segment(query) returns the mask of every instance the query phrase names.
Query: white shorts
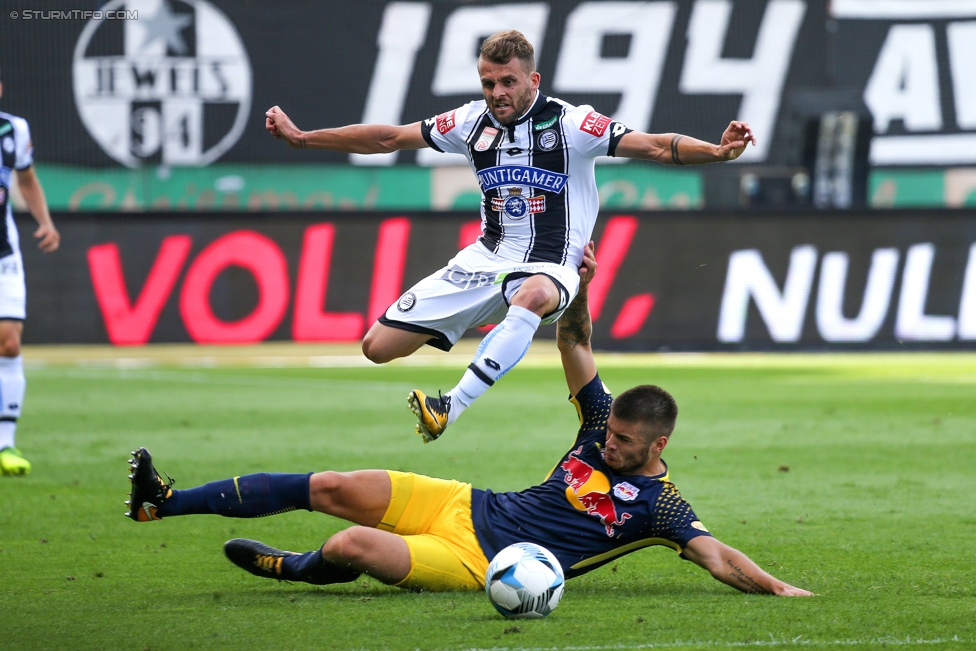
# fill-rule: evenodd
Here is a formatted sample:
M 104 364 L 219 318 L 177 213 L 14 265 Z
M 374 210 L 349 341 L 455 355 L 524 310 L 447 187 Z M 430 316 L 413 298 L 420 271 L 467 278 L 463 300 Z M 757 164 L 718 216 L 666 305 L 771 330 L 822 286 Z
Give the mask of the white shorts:
M 429 345 L 448 352 L 469 327 L 500 323 L 504 319 L 511 301 L 525 279 L 533 275 L 542 274 L 554 281 L 560 294 L 560 302 L 556 309 L 544 317 L 542 324 L 555 322 L 577 294 L 579 287 L 579 277 L 577 269 L 553 263 L 525 263 L 503 259 L 492 252 L 479 242 L 475 242 L 461 251 L 443 268 L 420 281 L 409 290 L 379 318 L 379 322 L 387 326 L 404 330 L 432 335 Z
M 26 317 L 26 290 L 22 258 L 20 251 L 16 250 L 11 254 L 0 259 L 0 319 L 10 319 L 23 321 Z

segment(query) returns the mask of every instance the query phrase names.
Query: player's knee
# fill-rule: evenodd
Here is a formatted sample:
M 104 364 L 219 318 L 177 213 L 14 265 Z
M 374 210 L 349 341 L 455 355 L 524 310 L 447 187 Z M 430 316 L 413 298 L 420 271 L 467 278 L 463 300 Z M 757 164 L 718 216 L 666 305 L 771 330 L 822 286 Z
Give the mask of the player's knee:
M 328 539 L 322 548 L 323 555 L 329 562 L 345 566 L 359 566 L 366 555 L 368 549 L 358 531 L 363 528 L 356 526 L 339 532 Z
M 545 286 L 535 285 L 537 286 L 524 287 L 520 288 L 511 301 L 512 305 L 518 306 L 540 315 L 548 311 L 549 305 L 553 300 L 552 293 Z
M 398 355 L 394 354 L 391 348 L 383 342 L 382 338 L 374 334 L 371 330 L 365 335 L 362 345 L 362 350 L 365 357 L 376 364 L 384 364 L 398 357 Z
M 17 357 L 21 352 L 21 348 L 20 337 L 15 333 L 11 333 L 1 339 L 0 340 L 0 356 L 5 357 Z
M 326 471 L 313 474 L 309 481 L 310 504 L 313 510 L 327 513 L 332 511 L 337 506 L 341 505 L 343 500 L 343 492 L 347 479 L 345 474 L 333 471 Z

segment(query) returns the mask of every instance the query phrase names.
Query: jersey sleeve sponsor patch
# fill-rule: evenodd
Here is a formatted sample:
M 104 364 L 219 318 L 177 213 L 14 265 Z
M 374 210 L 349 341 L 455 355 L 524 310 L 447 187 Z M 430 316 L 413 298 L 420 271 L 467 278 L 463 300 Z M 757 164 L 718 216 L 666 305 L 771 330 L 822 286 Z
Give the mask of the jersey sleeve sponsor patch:
M 421 123 L 421 134 L 427 144 L 436 151 L 444 153 L 444 149 L 434 140 L 433 133 L 436 128 L 437 117 L 432 117 L 425 120 Z
M 595 111 L 590 111 L 581 123 L 580 130 L 591 134 L 596 137 L 603 137 L 611 123 L 611 119 Z
M 470 113 L 471 103 L 463 106 L 428 118 L 421 122 L 421 134 L 428 145 L 436 151 L 467 155 L 467 144 L 465 140 L 466 124 L 467 117 Z
M 441 135 L 445 135 L 456 127 L 456 109 L 436 116 L 436 128 Z

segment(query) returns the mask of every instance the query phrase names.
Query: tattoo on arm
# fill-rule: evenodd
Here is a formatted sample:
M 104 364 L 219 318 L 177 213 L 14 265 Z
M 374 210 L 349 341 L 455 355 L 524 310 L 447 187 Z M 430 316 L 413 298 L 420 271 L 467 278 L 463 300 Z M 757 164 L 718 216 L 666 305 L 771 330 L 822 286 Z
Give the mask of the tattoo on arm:
M 589 345 L 592 327 L 587 300 L 585 292 L 580 292 L 557 322 L 557 336 L 559 340 L 574 349 L 580 344 Z
M 740 589 L 746 592 L 765 594 L 769 594 L 769 591 L 758 583 L 751 577 L 745 574 L 743 570 L 730 560 L 726 560 L 730 569 L 729 576 L 732 580 L 738 584 Z
M 678 147 L 679 142 L 685 136 L 681 135 L 674 135 L 671 141 L 671 149 L 672 159 L 675 165 L 685 165 L 680 159 Z
M 306 149 L 307 147 L 306 137 L 305 136 L 301 136 L 298 140 L 298 144 L 300 149 Z

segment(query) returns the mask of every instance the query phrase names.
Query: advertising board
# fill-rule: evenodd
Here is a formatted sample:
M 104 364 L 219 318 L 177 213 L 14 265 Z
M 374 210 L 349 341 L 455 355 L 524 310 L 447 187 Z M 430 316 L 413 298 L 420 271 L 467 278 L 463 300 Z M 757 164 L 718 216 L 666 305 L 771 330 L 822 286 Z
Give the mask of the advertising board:
M 605 213 L 594 234 L 600 268 L 589 294 L 594 320 L 594 345 L 600 348 L 644 350 L 768 350 L 976 348 L 976 214 L 972 211 L 869 212 L 708 214 L 680 212 Z M 27 343 L 112 343 L 126 346 L 151 342 L 250 343 L 268 340 L 357 341 L 381 313 L 415 282 L 443 267 L 459 248 L 475 241 L 481 228 L 470 212 L 402 213 L 310 213 L 120 216 L 114 215 L 55 215 L 64 237 L 61 251 L 46 257 L 25 241 L 24 254 L 28 288 Z M 554 327 L 540 329 L 540 337 L 554 337 Z

